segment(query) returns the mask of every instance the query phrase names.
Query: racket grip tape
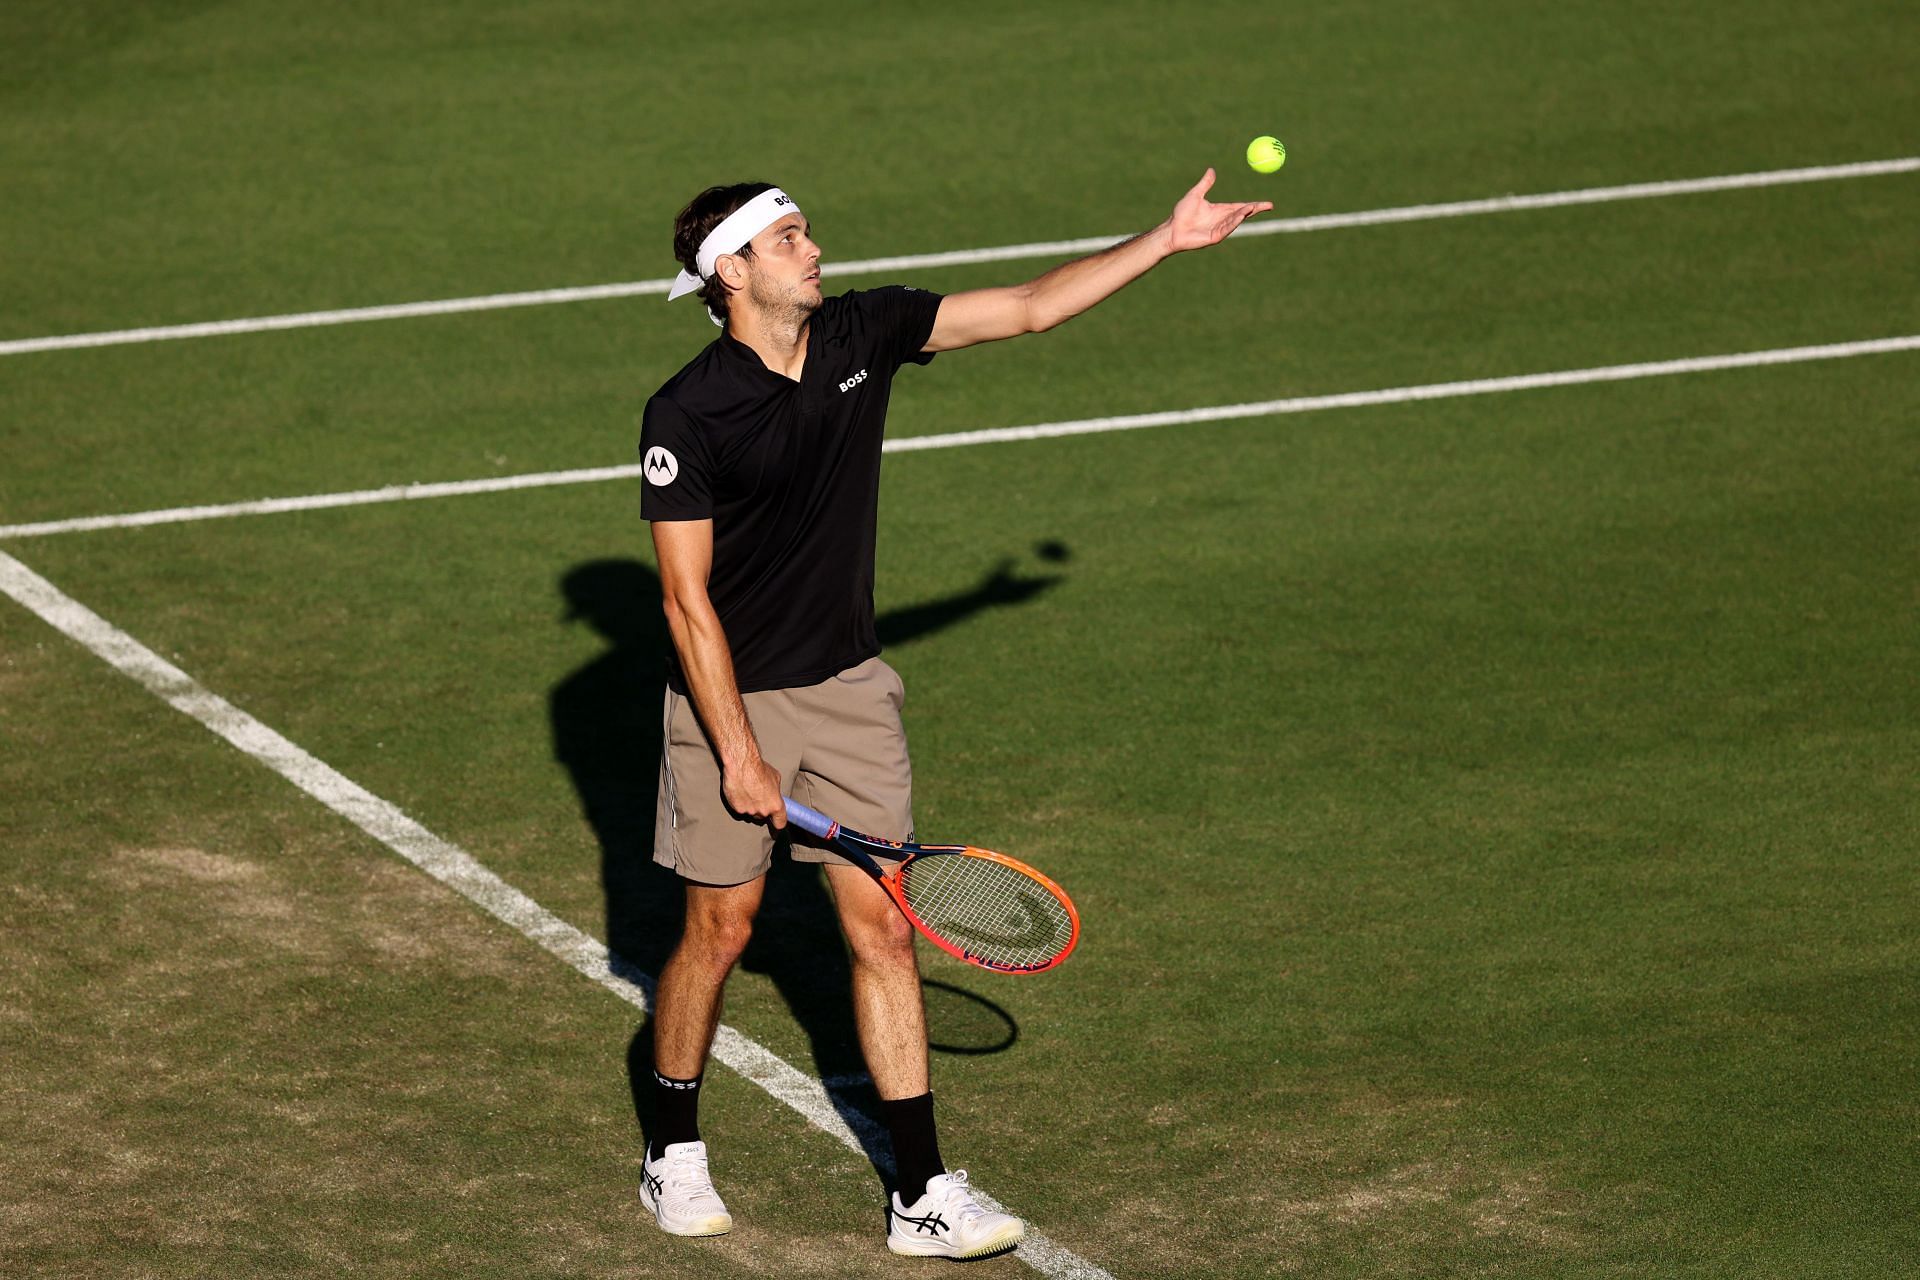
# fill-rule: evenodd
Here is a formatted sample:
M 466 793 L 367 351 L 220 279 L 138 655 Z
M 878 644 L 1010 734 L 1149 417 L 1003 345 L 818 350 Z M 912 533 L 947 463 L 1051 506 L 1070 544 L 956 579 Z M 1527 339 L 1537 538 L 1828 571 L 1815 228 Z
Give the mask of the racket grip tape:
M 789 821 L 815 837 L 825 840 L 831 839 L 838 825 L 836 821 L 789 797 L 784 800 Z

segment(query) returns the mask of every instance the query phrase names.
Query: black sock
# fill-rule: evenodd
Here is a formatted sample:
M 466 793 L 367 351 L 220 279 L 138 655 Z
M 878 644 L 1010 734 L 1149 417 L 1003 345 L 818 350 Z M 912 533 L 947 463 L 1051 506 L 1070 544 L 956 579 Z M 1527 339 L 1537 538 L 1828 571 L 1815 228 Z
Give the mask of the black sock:
M 902 1204 L 910 1206 L 923 1196 L 929 1179 L 946 1171 L 939 1152 L 933 1112 L 933 1095 L 929 1092 L 912 1098 L 897 1100 L 882 1100 L 884 1118 L 889 1129 L 897 1167 L 898 1194 Z
M 701 1076 L 688 1080 L 678 1080 L 667 1077 L 655 1070 L 653 1094 L 654 1104 L 653 1130 L 648 1144 L 650 1158 L 659 1159 L 668 1145 L 699 1140 L 697 1113 Z

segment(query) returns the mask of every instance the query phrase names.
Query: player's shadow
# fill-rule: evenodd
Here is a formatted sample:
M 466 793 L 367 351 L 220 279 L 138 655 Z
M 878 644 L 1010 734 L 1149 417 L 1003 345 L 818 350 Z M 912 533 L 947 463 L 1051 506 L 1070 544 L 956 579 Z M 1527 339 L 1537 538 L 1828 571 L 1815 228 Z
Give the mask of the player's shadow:
M 606 906 L 606 931 L 614 973 L 648 991 L 680 935 L 683 899 L 676 877 L 652 861 L 667 638 L 656 572 L 638 560 L 602 559 L 575 565 L 559 581 L 568 623 L 583 622 L 605 639 L 605 650 L 559 682 L 550 692 L 549 705 L 555 757 L 567 769 L 600 848 L 600 871 Z M 794 863 L 782 852 L 775 858 L 760 916 L 741 967 L 769 977 L 806 1034 L 829 1095 L 884 1178 L 892 1166 L 851 1016 L 849 962 L 823 878 L 812 865 Z M 967 591 L 889 612 L 876 620 L 883 646 L 900 646 L 988 610 L 1029 602 L 1061 581 L 1061 573 L 1019 573 L 1009 557 Z M 993 1002 L 945 981 L 926 984 L 930 1040 L 938 1051 L 987 1054 L 1010 1048 L 1019 1031 L 1011 1016 Z M 647 1019 L 627 1046 L 627 1067 L 636 1116 L 644 1130 L 650 1127 L 651 1024 Z M 1070 553 L 1056 541 L 1036 548 L 1041 560 L 1062 564 Z

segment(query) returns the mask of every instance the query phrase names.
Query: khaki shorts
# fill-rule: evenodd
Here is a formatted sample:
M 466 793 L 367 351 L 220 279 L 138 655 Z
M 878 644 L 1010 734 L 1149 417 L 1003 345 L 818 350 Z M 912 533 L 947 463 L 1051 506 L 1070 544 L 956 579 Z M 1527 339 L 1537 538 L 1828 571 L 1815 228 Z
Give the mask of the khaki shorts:
M 779 773 L 785 793 L 861 832 L 885 839 L 908 840 L 912 833 L 910 764 L 901 717 L 905 689 L 897 673 L 877 656 L 811 687 L 746 693 L 742 696 L 764 760 Z M 737 819 L 723 802 L 720 765 L 688 697 L 666 692 L 654 859 L 684 878 L 710 885 L 734 885 L 752 880 L 769 870 L 775 841 L 767 823 Z M 791 850 L 796 861 L 846 862 L 841 856 L 797 843 Z

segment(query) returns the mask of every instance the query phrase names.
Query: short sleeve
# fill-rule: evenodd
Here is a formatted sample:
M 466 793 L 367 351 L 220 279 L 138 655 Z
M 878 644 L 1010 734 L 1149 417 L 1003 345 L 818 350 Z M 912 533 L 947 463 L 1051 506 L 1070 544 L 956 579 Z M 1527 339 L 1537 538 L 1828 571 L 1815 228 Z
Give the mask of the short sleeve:
M 934 353 L 921 351 L 931 336 L 943 295 L 907 286 L 888 286 L 847 295 L 860 306 L 870 322 L 878 350 L 896 368 L 908 362 L 924 365 L 932 360 Z
M 640 444 L 643 483 L 641 515 L 647 521 L 705 520 L 713 516 L 713 478 L 707 440 L 674 402 L 657 396 L 649 400 L 644 412 Z

